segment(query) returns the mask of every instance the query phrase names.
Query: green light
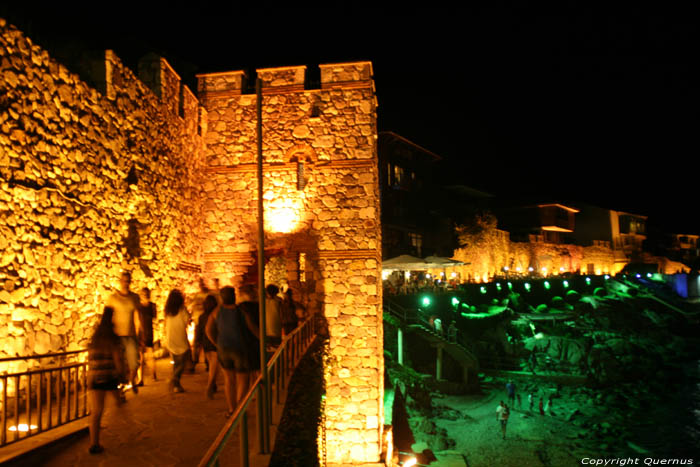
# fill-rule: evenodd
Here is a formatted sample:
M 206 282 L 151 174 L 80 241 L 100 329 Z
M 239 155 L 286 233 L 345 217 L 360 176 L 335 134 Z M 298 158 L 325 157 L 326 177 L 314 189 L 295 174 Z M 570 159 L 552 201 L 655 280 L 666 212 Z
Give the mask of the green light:
M 551 287 L 550 283 L 548 281 L 544 281 L 544 285 L 545 289 L 549 290 Z
M 606 274 L 604 277 L 605 281 L 606 280 L 610 279 L 610 275 Z
M 480 287 L 480 291 L 482 294 L 486 294 L 487 292 L 486 288 L 483 286 Z
M 591 281 L 590 277 L 586 277 L 585 280 L 587 285 L 590 285 Z
M 647 278 L 651 278 L 652 276 L 652 274 L 651 273 L 647 273 Z
M 512 290 L 513 288 L 513 284 L 510 282 L 508 282 L 507 285 L 509 290 Z
M 563 283 L 564 288 L 568 288 L 569 286 L 569 284 L 567 280 L 564 280 Z
M 527 292 L 530 292 L 531 289 L 531 285 L 529 283 L 525 283 L 524 286 Z
M 496 283 L 497 290 L 500 291 L 501 291 L 502 288 L 500 283 Z
M 428 306 L 431 304 L 431 300 L 429 296 L 428 298 L 427 296 L 422 298 L 422 305 L 427 307 Z
M 457 306 L 458 305 L 460 301 L 457 297 L 453 297 L 451 300 L 451 302 L 453 306 Z

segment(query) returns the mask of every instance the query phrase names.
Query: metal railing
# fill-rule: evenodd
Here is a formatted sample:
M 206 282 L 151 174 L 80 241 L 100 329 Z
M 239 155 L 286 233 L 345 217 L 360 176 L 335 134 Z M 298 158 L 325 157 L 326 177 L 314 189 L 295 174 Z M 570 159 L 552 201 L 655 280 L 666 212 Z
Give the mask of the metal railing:
M 3 372 L 0 377 L 0 447 L 16 442 L 71 422 L 88 415 L 87 398 L 87 362 L 61 362 L 56 366 L 45 368 L 38 368 L 12 373 Z M 68 356 L 76 356 L 88 350 L 71 351 L 36 356 L 4 358 L 0 359 L 0 364 L 4 363 L 53 358 L 63 359 Z
M 227 442 L 238 428 L 239 433 L 240 453 L 240 466 L 248 467 L 250 462 L 249 441 L 249 424 L 247 410 L 255 396 L 257 400 L 258 453 L 263 454 L 269 454 L 265 437 L 276 418 L 281 417 L 281 409 L 284 403 L 283 396 L 288 380 L 302 357 L 313 341 L 315 336 L 315 323 L 316 317 L 312 315 L 286 337 L 268 360 L 267 366 L 268 378 L 268 385 L 263 384 L 263 374 L 258 376 L 232 416 L 228 420 L 200 462 L 198 466 L 218 466 L 220 457 Z

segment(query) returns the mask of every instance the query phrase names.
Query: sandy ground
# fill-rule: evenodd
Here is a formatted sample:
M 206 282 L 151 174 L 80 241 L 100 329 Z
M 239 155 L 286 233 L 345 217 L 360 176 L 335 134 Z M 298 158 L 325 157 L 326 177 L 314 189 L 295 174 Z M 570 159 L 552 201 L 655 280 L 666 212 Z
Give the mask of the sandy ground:
M 462 457 L 464 464 L 471 467 L 492 466 L 568 466 L 581 465 L 581 459 L 592 455 L 591 450 L 584 448 L 587 430 L 566 419 L 570 412 L 580 408 L 577 403 L 554 399 L 554 409 L 544 415 L 540 415 L 536 402 L 531 412 L 528 407 L 526 394 L 521 394 L 523 406 L 513 408 L 507 425 L 506 440 L 502 439 L 500 425 L 496 418 L 496 410 L 501 399 L 507 402 L 506 390 L 499 387 L 487 388 L 483 394 L 459 396 L 436 396 L 433 401 L 433 407 L 447 407 L 455 421 L 440 417 L 434 419 L 438 426 L 447 430 L 448 436 L 456 442 L 456 446 L 448 452 L 435 453 L 439 461 L 429 465 L 459 465 L 459 462 L 445 463 L 440 459 Z M 414 445 L 414 451 L 421 451 L 423 446 Z

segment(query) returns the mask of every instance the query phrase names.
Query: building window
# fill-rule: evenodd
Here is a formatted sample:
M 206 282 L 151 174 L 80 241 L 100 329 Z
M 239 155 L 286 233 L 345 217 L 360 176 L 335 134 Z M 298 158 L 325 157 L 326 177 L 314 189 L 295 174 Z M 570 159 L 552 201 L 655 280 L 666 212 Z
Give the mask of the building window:
M 306 282 L 306 257 L 305 253 L 299 253 L 298 258 L 298 271 L 299 281 L 302 282 Z
M 408 235 L 410 244 L 416 253 L 417 256 L 421 257 L 422 255 L 422 235 L 414 233 L 409 233 Z
M 395 165 L 393 167 L 393 185 L 397 187 L 399 187 L 403 185 L 404 171 L 402 167 Z

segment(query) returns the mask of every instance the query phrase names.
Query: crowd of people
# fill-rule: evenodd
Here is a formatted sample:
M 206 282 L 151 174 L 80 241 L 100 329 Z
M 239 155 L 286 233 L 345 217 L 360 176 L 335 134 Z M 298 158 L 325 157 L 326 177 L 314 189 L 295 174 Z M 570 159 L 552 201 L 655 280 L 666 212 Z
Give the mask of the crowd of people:
M 256 372 L 260 369 L 260 321 L 256 286 L 244 285 L 237 290 L 232 286 L 221 287 L 215 278 L 213 290 L 208 288 L 204 279 L 200 277 L 199 290 L 189 301 L 191 311 L 187 308 L 185 294 L 176 288 L 169 292 L 164 308 L 164 334 L 160 343 L 170 355 L 173 365 L 168 387 L 170 392 L 180 393 L 185 391 L 181 383 L 181 376 L 189 368 L 192 373 L 203 355 L 208 375 L 206 397 L 211 400 L 218 389 L 216 382 L 219 372 L 224 374 L 224 393 L 227 405 L 226 417 L 230 417 L 247 392 Z M 131 290 L 131 273 L 123 272 L 120 277 L 119 288 L 108 298 L 98 325 L 88 346 L 88 388 L 90 399 L 90 454 L 97 454 L 103 451 L 100 441 L 100 424 L 107 394 L 112 394 L 119 405 L 126 400 L 125 393 L 129 388 L 137 395 L 149 369 L 154 382 L 158 380 L 154 355 L 154 324 L 157 320 L 157 311 L 148 288 L 142 288 L 138 294 Z M 305 314 L 304 308 L 294 300 L 290 288 L 282 295 L 277 285 L 266 286 L 265 303 L 266 313 L 265 340 L 268 352 L 273 352 L 296 327 Z M 187 330 L 191 323 L 195 323 L 195 336 L 193 345 L 188 339 Z

